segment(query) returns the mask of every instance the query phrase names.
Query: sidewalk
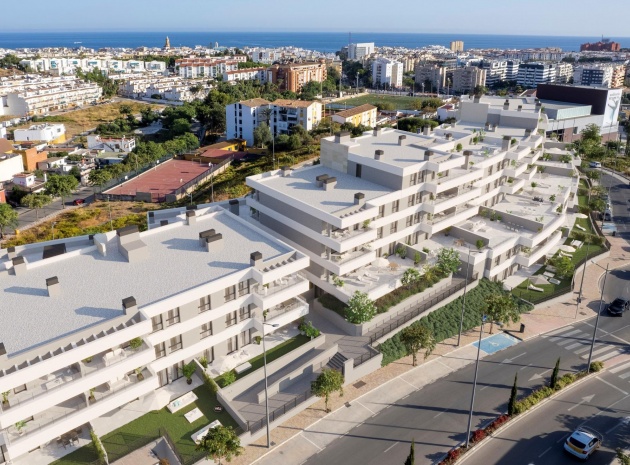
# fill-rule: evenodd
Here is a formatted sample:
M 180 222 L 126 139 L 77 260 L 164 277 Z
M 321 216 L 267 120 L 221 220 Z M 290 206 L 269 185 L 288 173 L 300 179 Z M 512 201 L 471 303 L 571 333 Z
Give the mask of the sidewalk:
M 478 328 L 462 334 L 462 347 L 457 349 L 455 337 L 439 344 L 431 357 L 414 368 L 411 365 L 411 357 L 405 357 L 365 377 L 360 382 L 344 387 L 344 397 L 332 396 L 330 405 L 333 412 L 326 416 L 322 399 L 271 432 L 272 450 L 266 449 L 266 441 L 264 437 L 244 448 L 243 455 L 234 459 L 232 463 L 239 465 L 254 463 L 265 465 L 280 463 L 287 465 L 300 464 L 336 439 L 399 399 L 475 361 L 476 351 L 472 345 L 478 336 Z M 603 272 L 601 268 L 592 264 L 586 268 L 583 292 L 583 298 L 576 318 L 576 306 L 577 290 L 555 300 L 538 305 L 533 311 L 522 316 L 521 322 L 525 324 L 525 333 L 516 332 L 521 323 L 503 329 L 520 339 L 525 340 L 581 320 L 593 317 L 598 309 L 600 296 L 599 281 Z M 598 264 L 604 267 L 608 264 L 613 269 L 630 263 L 630 251 L 625 240 L 620 237 L 609 237 L 612 246 L 609 257 L 601 259 Z M 578 290 L 582 274 L 582 267 L 576 274 L 575 284 Z M 390 382 L 397 379 L 404 382 Z

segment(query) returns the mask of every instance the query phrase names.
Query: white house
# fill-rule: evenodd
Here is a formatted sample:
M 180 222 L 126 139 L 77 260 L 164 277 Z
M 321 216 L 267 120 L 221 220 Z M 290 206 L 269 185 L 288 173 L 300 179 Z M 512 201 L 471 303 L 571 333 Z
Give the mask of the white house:
M 14 175 L 21 173 L 24 169 L 21 155 L 13 154 L 0 154 L 0 183 L 13 180 Z
M 33 125 L 26 129 L 16 129 L 14 132 L 14 138 L 17 143 L 33 141 L 37 142 L 56 143 L 65 142 L 65 124 L 56 123 L 52 124 L 47 123 L 45 124 Z
M 14 175 L 12 180 L 14 184 L 24 187 L 29 187 L 34 185 L 36 178 L 34 174 L 30 173 L 19 173 Z
M 103 150 L 106 152 L 130 152 L 135 148 L 136 144 L 135 138 L 127 138 L 124 136 L 121 138 L 104 138 L 99 135 L 87 135 L 87 141 L 88 149 Z

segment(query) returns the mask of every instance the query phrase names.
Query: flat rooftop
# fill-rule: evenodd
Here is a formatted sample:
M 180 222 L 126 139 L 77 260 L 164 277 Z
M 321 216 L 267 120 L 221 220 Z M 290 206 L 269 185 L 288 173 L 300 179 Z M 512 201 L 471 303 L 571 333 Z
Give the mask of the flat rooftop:
M 107 233 L 107 255 L 103 256 L 92 246 L 81 247 L 81 255 L 69 256 L 74 248 L 68 247 L 65 258 L 49 259 L 50 263 L 28 269 L 24 275 L 16 276 L 5 271 L 0 272 L 0 288 L 2 307 L 2 324 L 0 330 L 0 341 L 4 343 L 8 354 L 12 355 L 122 315 L 122 299 L 131 296 L 135 297 L 139 307 L 145 306 L 250 267 L 250 253 L 258 251 L 262 253 L 263 262 L 294 250 L 282 243 L 266 237 L 225 210 L 215 211 L 207 209 L 198 211 L 196 225 L 188 226 L 183 222 L 141 233 L 140 238 L 148 246 L 148 258 L 130 264 L 118 250 L 118 240 L 115 233 Z M 199 233 L 211 229 L 222 234 L 223 248 L 218 251 L 209 252 L 199 244 Z M 48 297 L 45 279 L 58 276 L 61 291 L 59 296 Z M 28 264 L 41 260 L 41 252 L 23 253 Z M 7 258 L 5 254 L 0 261 L 2 268 Z
M 391 189 L 335 170 L 321 165 L 298 169 L 291 172 L 290 176 L 275 175 L 266 177 L 262 175 L 254 176 L 253 179 L 267 187 L 284 194 L 292 197 L 296 202 L 308 205 L 330 214 L 343 210 L 354 205 L 354 195 L 359 192 L 364 193 L 366 202 L 393 192 Z M 326 174 L 337 179 L 336 186 L 331 190 L 326 191 L 323 187 L 317 187 L 316 176 Z

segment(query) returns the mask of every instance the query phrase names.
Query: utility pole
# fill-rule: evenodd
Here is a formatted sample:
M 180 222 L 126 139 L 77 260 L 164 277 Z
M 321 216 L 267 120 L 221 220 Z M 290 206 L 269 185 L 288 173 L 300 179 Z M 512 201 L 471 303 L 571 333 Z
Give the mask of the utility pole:
M 597 333 L 599 319 L 603 308 L 603 301 L 605 285 L 609 267 L 608 263 L 605 270 L 604 280 L 603 281 L 600 299 L 600 303 L 598 311 L 596 318 L 595 326 L 592 337 L 587 366 L 587 373 L 589 373 L 591 365 L 593 352 L 596 336 L 596 331 Z

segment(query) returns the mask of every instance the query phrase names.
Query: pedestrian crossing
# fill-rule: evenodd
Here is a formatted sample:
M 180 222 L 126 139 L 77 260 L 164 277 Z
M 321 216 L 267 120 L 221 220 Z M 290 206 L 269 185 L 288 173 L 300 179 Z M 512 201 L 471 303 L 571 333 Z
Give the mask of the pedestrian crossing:
M 577 329 L 573 326 L 567 326 L 550 332 L 542 336 L 558 346 L 571 352 L 577 355 L 584 360 L 588 360 L 589 352 L 591 348 L 592 332 L 592 328 Z M 621 354 L 630 353 L 630 347 L 626 344 L 614 342 L 598 342 L 593 346 L 592 360 L 603 362 Z M 627 379 L 630 383 L 630 362 L 627 362 L 611 369 L 610 372 L 617 375 L 621 379 Z

